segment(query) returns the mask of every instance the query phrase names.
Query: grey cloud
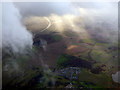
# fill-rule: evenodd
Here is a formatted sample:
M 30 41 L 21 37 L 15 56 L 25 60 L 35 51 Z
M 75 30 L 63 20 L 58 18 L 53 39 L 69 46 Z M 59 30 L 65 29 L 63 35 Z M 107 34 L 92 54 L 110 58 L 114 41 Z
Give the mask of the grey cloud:
M 16 7 L 20 10 L 20 13 L 24 16 L 22 17 L 33 16 L 48 16 L 52 13 L 57 13 L 55 14 L 61 15 L 69 13 L 71 13 L 70 4 L 71 3 L 66 3 L 52 2 L 33 2 L 35 3 L 31 2 L 33 3 L 29 2 L 24 3 L 26 2 L 17 2 L 19 3 L 15 3 Z

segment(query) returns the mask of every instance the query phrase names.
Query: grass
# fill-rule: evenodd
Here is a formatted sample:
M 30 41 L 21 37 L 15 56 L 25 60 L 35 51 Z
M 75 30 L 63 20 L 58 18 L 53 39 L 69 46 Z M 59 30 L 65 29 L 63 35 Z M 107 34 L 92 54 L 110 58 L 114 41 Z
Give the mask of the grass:
M 58 83 L 57 88 L 63 88 L 69 84 L 70 82 L 70 80 L 66 79 L 62 76 L 56 76 L 55 79 L 57 83 Z
M 79 75 L 79 81 L 91 82 L 101 87 L 101 88 L 105 87 L 106 89 L 109 85 L 110 87 L 110 82 L 111 80 L 107 75 L 103 74 L 94 74 L 86 70 L 82 70 L 80 74 Z
M 101 43 L 91 39 L 84 39 L 83 42 L 85 43 L 92 44 L 96 43 L 96 45 L 105 47 L 109 47 L 109 44 L 105 43 Z
M 61 76 L 57 76 L 55 77 L 56 81 L 58 81 L 62 83 L 69 83 L 70 81 Z
M 109 47 L 109 44 L 105 43 L 98 43 L 97 41 L 96 45 L 104 47 Z
M 20 85 L 25 86 L 27 84 L 28 84 L 29 81 L 33 78 L 39 75 L 40 73 L 36 71 L 30 70 L 26 75 L 24 78 L 25 78 L 25 81 Z
M 37 52 L 41 49 L 37 46 L 33 46 L 33 48 L 32 46 L 33 52 Z
M 100 49 L 94 49 L 91 54 L 93 59 L 97 61 L 97 62 L 101 62 L 105 63 L 113 59 L 111 54 L 109 54 L 104 51 Z
M 74 32 L 72 31 L 71 31 L 64 31 L 64 35 L 66 35 L 68 37 L 74 37 L 78 35 Z
M 91 39 L 84 39 L 83 42 L 86 43 L 93 44 L 97 42 Z
M 69 84 L 70 82 L 70 80 L 66 79 L 62 76 L 55 76 L 54 78 L 56 83 L 54 87 L 53 85 L 53 88 L 57 87 L 58 88 L 63 88 Z M 47 84 L 46 84 L 45 80 L 44 82 L 41 82 L 38 84 L 36 86 L 37 89 L 46 88 L 46 87 L 49 88 L 47 87 L 51 88 L 52 87 Z M 48 78 L 49 78 L 49 77 L 48 76 Z M 48 82 L 49 84 L 49 81 Z
M 72 81 L 72 83 L 75 88 L 82 87 L 84 88 L 82 89 L 91 88 L 97 89 L 102 87 L 100 86 L 90 82 L 80 81 L 74 81 L 76 80 Z
M 57 62 L 57 66 L 60 67 L 62 67 L 62 64 L 68 61 L 70 59 L 66 56 L 68 55 L 62 54 L 59 58 Z
M 19 76 L 19 78 L 16 78 L 12 83 L 11 81 L 11 85 L 15 85 L 16 83 L 20 83 L 21 86 L 24 86 L 28 84 L 31 79 L 39 75 L 41 73 L 33 70 L 28 70 L 30 71 L 25 72 L 24 76 Z
M 89 83 L 86 84 L 85 82 L 80 82 L 80 86 L 81 85 L 85 88 L 101 88 L 101 87 L 97 85 L 93 85 Z
M 63 36 L 54 34 L 52 35 L 55 41 L 59 41 L 62 40 L 62 37 Z
M 79 54 L 80 58 L 87 60 L 89 60 L 88 54 L 88 50 L 84 52 Z

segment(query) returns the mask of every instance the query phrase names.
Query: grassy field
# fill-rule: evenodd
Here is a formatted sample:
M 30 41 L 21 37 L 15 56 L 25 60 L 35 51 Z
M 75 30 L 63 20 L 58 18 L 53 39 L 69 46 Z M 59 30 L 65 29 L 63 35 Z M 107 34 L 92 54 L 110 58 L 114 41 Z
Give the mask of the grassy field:
M 62 36 L 60 35 L 54 34 L 52 35 L 55 41 L 59 41 L 62 40 Z
M 70 59 L 66 56 L 68 55 L 62 54 L 59 58 L 57 62 L 57 67 L 62 67 L 62 64 L 68 61 Z
M 64 31 L 64 33 L 63 34 L 68 37 L 76 37 L 77 36 L 75 32 L 71 31 Z
M 91 44 L 95 44 L 96 42 L 96 45 L 104 47 L 108 47 L 110 45 L 106 43 L 101 43 L 91 39 L 83 39 L 83 42 L 86 43 Z
M 97 60 L 95 61 L 105 63 L 111 60 L 112 59 L 112 55 L 111 55 L 100 49 L 95 49 L 97 50 L 94 49 L 91 54 L 94 60 Z
M 104 74 L 94 74 L 84 69 L 84 71 L 83 69 L 79 75 L 79 81 L 82 81 L 91 82 L 101 87 L 106 87 L 106 89 L 109 85 L 110 87 L 111 78 L 108 76 Z
M 84 39 L 83 42 L 86 43 L 92 44 L 96 43 L 94 40 L 90 39 Z

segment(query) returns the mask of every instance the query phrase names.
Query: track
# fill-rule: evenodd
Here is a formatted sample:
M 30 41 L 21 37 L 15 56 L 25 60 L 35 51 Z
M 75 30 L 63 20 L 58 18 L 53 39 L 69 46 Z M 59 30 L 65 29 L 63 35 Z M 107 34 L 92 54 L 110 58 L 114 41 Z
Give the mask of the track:
M 59 23 L 63 21 L 59 20 L 52 23 L 48 17 L 44 17 L 44 18 L 48 23 L 47 27 L 40 31 L 41 32 L 45 31 L 46 30 L 55 23 Z
M 50 20 L 46 17 L 43 18 L 46 19 L 48 23 L 48 26 L 39 32 L 42 32 L 48 29 L 52 24 Z

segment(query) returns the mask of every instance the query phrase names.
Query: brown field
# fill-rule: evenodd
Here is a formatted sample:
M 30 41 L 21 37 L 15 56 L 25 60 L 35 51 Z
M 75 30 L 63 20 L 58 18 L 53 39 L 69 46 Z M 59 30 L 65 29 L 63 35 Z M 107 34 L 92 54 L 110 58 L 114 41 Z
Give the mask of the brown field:
M 79 45 L 71 45 L 66 49 L 66 53 L 70 55 L 75 55 L 81 53 L 82 53 L 88 50 L 89 49 Z

